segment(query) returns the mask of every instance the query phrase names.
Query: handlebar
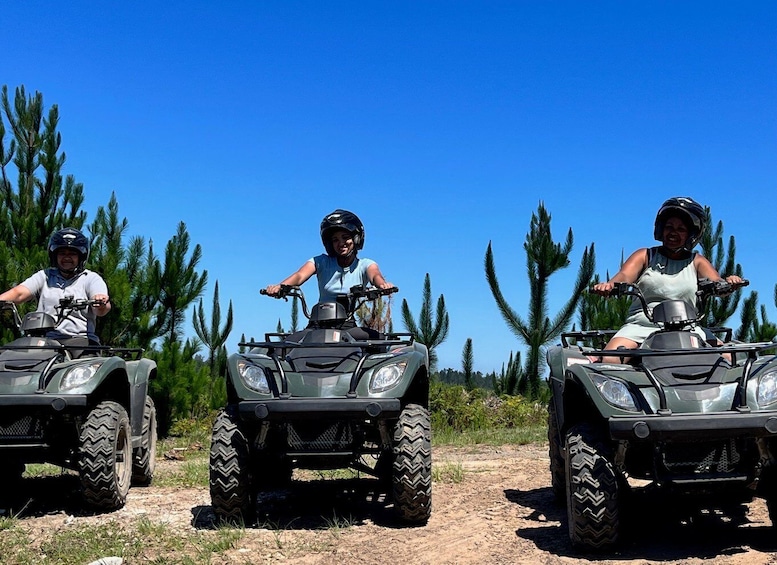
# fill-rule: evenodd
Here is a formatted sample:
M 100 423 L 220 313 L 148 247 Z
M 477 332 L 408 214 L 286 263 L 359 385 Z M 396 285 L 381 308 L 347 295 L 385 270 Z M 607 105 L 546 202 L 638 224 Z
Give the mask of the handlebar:
M 385 289 L 377 288 L 366 288 L 361 285 L 351 287 L 348 293 L 342 295 L 348 302 L 350 311 L 348 312 L 349 318 L 363 303 L 376 300 L 381 297 L 389 295 L 399 291 L 399 287 L 390 287 Z M 301 299 L 303 312 L 306 317 L 310 318 L 304 294 L 300 286 L 296 285 L 285 285 L 281 284 L 278 294 L 270 294 L 264 289 L 260 289 L 260 294 L 278 299 L 288 300 L 288 297 L 297 298 Z
M 698 312 L 704 311 L 707 299 L 711 297 L 724 297 L 731 294 L 740 288 L 749 285 L 749 281 L 744 279 L 739 283 L 730 283 L 724 280 L 713 281 L 709 279 L 705 278 L 698 281 L 696 294 L 698 302 L 696 306 Z M 650 308 L 641 291 L 635 284 L 623 282 L 615 282 L 611 291 L 604 296 L 614 297 L 633 296 L 641 303 L 642 309 L 648 319 L 653 321 L 653 309 Z M 588 292 L 595 292 L 591 286 Z M 605 294 L 601 292 L 596 292 L 598 294 Z

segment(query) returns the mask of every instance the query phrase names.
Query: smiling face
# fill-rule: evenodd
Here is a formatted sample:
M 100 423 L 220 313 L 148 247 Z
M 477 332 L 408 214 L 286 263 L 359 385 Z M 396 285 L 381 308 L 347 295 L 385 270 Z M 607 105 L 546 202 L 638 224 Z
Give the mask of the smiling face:
M 355 246 L 352 235 L 351 233 L 345 230 L 337 230 L 331 233 L 331 240 L 332 248 L 339 262 L 344 260 L 348 260 L 348 264 L 352 259 L 351 257 L 355 250 Z
M 689 235 L 689 227 L 681 217 L 673 216 L 666 219 L 663 229 L 663 236 L 662 241 L 665 247 L 674 251 L 680 250 L 687 242 Z
M 64 247 L 56 250 L 56 259 L 58 268 L 65 276 L 74 274 L 74 273 L 78 266 L 80 259 L 80 255 L 76 249 Z

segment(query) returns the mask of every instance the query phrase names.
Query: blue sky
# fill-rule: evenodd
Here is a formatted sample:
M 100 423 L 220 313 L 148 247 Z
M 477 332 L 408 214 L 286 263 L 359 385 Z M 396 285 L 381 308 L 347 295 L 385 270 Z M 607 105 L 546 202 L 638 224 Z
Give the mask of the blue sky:
M 510 354 L 523 348 L 500 317 L 484 277 L 483 259 L 491 241 L 503 294 L 519 313 L 527 312 L 528 288 L 522 244 L 540 200 L 551 211 L 554 239 L 562 241 L 571 227 L 575 241 L 570 267 L 551 278 L 551 315 L 568 296 L 585 246 L 595 242 L 598 272 L 616 271 L 621 255 L 651 244 L 656 208 L 669 196 L 689 195 L 706 204 L 736 239 L 738 260 L 773 320 L 777 318 L 773 297 L 777 281 L 775 209 L 777 202 L 777 2 L 423 2 L 175 2 L 24 2 L 3 3 L 1 84 L 43 93 L 45 106 L 58 105 L 67 172 L 84 184 L 89 221 L 114 191 L 132 234 L 152 239 L 160 251 L 182 220 L 203 251 L 202 265 L 211 281 L 204 298 L 209 313 L 214 283 L 218 279 L 223 308 L 232 300 L 236 326 L 228 344 L 233 351 L 242 333 L 258 337 L 289 320 L 289 304 L 259 296 L 259 288 L 281 280 L 322 249 L 317 228 L 322 216 L 336 208 L 353 209 L 366 224 L 365 256 L 375 259 L 400 292 L 395 301 L 395 327 L 402 329 L 399 313 L 403 297 L 418 316 L 425 273 L 430 273 L 434 298 L 443 293 L 450 315 L 450 335 L 439 351 L 440 367 L 460 368 L 465 339 L 472 337 L 476 371 L 499 370 Z M 315 298 L 314 281 L 304 287 Z

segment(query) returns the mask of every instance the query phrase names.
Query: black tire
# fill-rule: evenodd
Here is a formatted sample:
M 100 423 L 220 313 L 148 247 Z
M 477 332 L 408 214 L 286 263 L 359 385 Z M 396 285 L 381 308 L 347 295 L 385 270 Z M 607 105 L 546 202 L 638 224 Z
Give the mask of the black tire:
M 567 511 L 569 535 L 572 544 L 579 549 L 598 550 L 607 548 L 618 542 L 621 528 L 620 517 L 620 500 L 622 487 L 609 456 L 609 452 L 601 435 L 592 425 L 584 423 L 574 426 L 566 436 L 566 471 Z
M 759 480 L 758 491 L 759 495 L 763 498 L 766 504 L 770 519 L 772 523 L 772 529 L 777 531 L 777 469 L 770 467 L 764 470 Z
M 233 418 L 223 410 L 217 417 L 213 427 L 210 454 L 210 477 L 209 482 L 212 505 L 217 521 L 238 525 L 245 525 L 253 522 L 256 509 L 256 499 L 250 469 L 248 441 Z
M 253 462 L 253 486 L 256 491 L 268 491 L 287 488 L 291 485 L 293 470 L 291 462 L 287 459 L 279 456 L 267 454 L 257 453 Z
M 565 460 L 561 444 L 562 440 L 560 434 L 555 403 L 553 398 L 551 398 L 548 407 L 548 421 L 549 465 L 553 494 L 557 502 L 564 503 L 566 500 L 566 481 Z
M 22 482 L 22 476 L 26 468 L 25 464 L 19 460 L 11 459 L 3 462 L 0 466 L 0 483 L 6 491 L 11 487 L 18 485 Z
M 144 407 L 141 441 L 140 446 L 133 452 L 132 485 L 137 486 L 150 486 L 155 472 L 156 462 L 157 432 L 157 426 L 156 411 L 154 403 L 150 396 L 146 396 Z
M 431 472 L 431 424 L 428 410 L 419 405 L 409 404 L 401 412 L 393 433 L 393 462 L 392 487 L 395 512 L 404 521 L 415 524 L 425 524 L 429 519 L 431 512 L 432 481 Z
M 103 510 L 114 510 L 123 507 L 130 487 L 132 467 L 131 434 L 129 419 L 123 406 L 113 401 L 103 401 L 89 412 L 80 433 L 79 460 L 79 474 L 84 497 L 87 503 Z

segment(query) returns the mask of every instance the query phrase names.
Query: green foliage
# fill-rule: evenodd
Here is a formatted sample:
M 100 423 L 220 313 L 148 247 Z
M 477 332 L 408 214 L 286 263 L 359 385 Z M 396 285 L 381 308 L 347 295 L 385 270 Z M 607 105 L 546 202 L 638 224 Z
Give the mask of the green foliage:
M 210 401 L 208 393 L 211 380 L 207 366 L 194 358 L 198 347 L 189 340 L 183 345 L 176 341 L 164 340 L 161 351 L 152 351 L 148 356 L 156 361 L 158 370 L 157 378 L 150 382 L 151 394 L 156 404 L 159 434 L 163 436 L 167 434 L 174 420 L 180 418 L 202 418 L 208 414 Z
M 521 356 L 519 351 L 513 358 L 513 352 L 511 352 L 509 358 L 506 368 L 503 364 L 499 375 L 492 373 L 491 378 L 492 388 L 497 395 L 507 394 L 508 395 L 515 395 L 518 391 L 518 383 L 524 379 L 524 372 L 521 363 Z
M 458 432 L 477 430 L 519 428 L 529 426 L 544 425 L 547 415 L 546 407 L 541 403 L 519 396 L 496 396 L 481 389 L 468 390 L 461 386 L 449 386 L 438 383 L 432 383 L 430 394 L 430 407 L 432 427 L 435 432 L 447 430 Z
M 190 237 L 183 222 L 180 222 L 176 233 L 166 245 L 164 267 L 160 268 L 158 262 L 152 273 L 152 284 L 158 291 L 158 304 L 155 311 L 156 317 L 155 326 L 161 335 L 167 335 L 171 341 L 176 341 L 183 323 L 186 309 L 202 294 L 207 283 L 207 271 L 198 272 L 197 268 L 202 256 L 202 249 L 198 243 L 189 256 Z
M 603 330 L 612 329 L 619 329 L 626 321 L 632 302 L 631 297 L 605 297 L 585 291 L 582 296 L 578 311 L 580 327 L 581 330 L 588 330 L 599 329 Z M 600 282 L 599 274 L 590 283 L 594 285 Z M 607 271 L 606 280 L 611 278 Z M 621 267 L 623 264 L 623 258 L 621 258 Z
M 210 377 L 210 389 L 211 407 L 223 406 L 226 396 L 225 376 L 227 371 L 227 353 L 225 345 L 233 326 L 233 316 L 232 301 L 229 302 L 227 316 L 224 326 L 220 328 L 221 322 L 221 312 L 219 300 L 218 280 L 215 285 L 210 326 L 206 324 L 206 318 L 204 313 L 202 299 L 200 299 L 198 308 L 193 314 L 193 324 L 195 332 L 198 337 L 208 349 L 208 356 L 207 361 Z M 218 391 L 218 395 L 214 394 Z
M 757 291 L 753 291 L 744 302 L 741 314 L 741 326 L 734 336 L 735 339 L 744 341 L 755 342 L 759 342 L 770 341 L 777 337 L 777 325 L 769 320 L 764 304 L 760 306 L 760 318 L 759 320 L 758 297 Z M 777 286 L 776 284 L 774 300 L 777 306 Z
M 391 308 L 393 303 L 392 296 L 391 295 L 363 304 L 355 311 L 355 315 L 358 321 L 360 326 L 370 328 L 382 333 L 387 333 L 393 331 L 392 312 Z
M 418 323 L 415 322 L 407 301 L 403 298 L 402 309 L 403 321 L 407 331 L 412 334 L 414 339 L 428 348 L 430 368 L 433 373 L 436 368 L 437 358 L 435 348 L 444 342 L 447 337 L 449 329 L 449 317 L 445 305 L 444 296 L 440 295 L 437 302 L 436 315 L 433 320 L 432 311 L 431 284 L 429 273 L 426 273 L 424 283 L 422 305 Z
M 573 235 L 570 227 L 563 246 L 553 241 L 551 230 L 551 217 L 541 201 L 536 212 L 532 214 L 530 229 L 524 244 L 527 261 L 527 272 L 530 288 L 530 299 L 528 320 L 524 320 L 507 302 L 503 295 L 497 278 L 491 244 L 487 248 L 485 260 L 486 277 L 497 305 L 510 330 L 527 345 L 528 349 L 524 378 L 518 384 L 518 391 L 535 398 L 540 394 L 543 359 L 542 350 L 547 343 L 560 335 L 569 325 L 584 289 L 588 286 L 593 276 L 595 265 L 594 245 L 585 249 L 571 297 L 552 320 L 548 317 L 548 281 L 551 275 L 569 265 L 569 255 L 573 246 Z
M 474 388 L 473 377 L 473 370 L 474 360 L 472 339 L 468 338 L 465 343 L 462 353 L 462 365 L 465 381 L 465 385 L 468 390 L 472 390 Z
M 707 225 L 700 241 L 702 255 L 707 257 L 721 276 L 736 275 L 741 277 L 743 273 L 741 265 L 735 261 L 736 246 L 734 235 L 729 238 L 728 247 L 724 249 L 723 238 L 723 224 L 720 220 L 713 231 L 712 227 L 713 223 L 710 208 L 705 206 Z M 702 314 L 704 327 L 713 327 L 722 325 L 737 311 L 742 292 L 739 288 L 733 294 L 708 301 Z

